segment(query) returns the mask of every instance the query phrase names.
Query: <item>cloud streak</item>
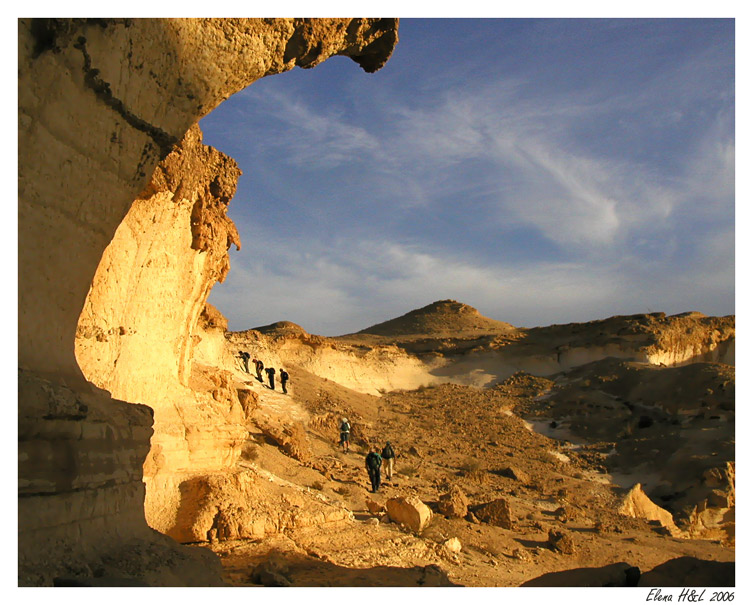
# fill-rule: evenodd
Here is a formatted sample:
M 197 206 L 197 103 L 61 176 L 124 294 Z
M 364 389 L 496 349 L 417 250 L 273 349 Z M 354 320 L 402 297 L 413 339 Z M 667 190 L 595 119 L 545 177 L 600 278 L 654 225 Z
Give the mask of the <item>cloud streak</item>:
M 734 310 L 734 93 L 732 47 L 721 35 L 706 44 L 701 21 L 678 26 L 663 21 L 655 38 L 646 38 L 650 23 L 620 23 L 619 37 L 636 30 L 633 47 L 625 41 L 600 47 L 604 60 L 583 48 L 559 50 L 554 67 L 546 63 L 554 49 L 573 43 L 574 22 L 561 27 L 556 21 L 536 23 L 538 46 L 519 71 L 510 60 L 497 74 L 470 52 L 443 73 L 415 71 L 408 50 L 391 80 L 388 64 L 377 88 L 354 79 L 341 86 L 316 73 L 259 82 L 227 102 L 235 128 L 217 128 L 231 155 L 253 167 L 238 195 L 252 197 L 257 210 L 236 215 L 247 256 L 236 257 L 228 281 L 212 297 L 229 302 L 248 288 L 258 305 L 231 318 L 236 330 L 286 318 L 327 335 L 357 330 L 441 298 L 458 298 L 495 318 L 520 325 L 592 319 L 599 316 L 652 310 L 727 313 Z M 590 35 L 614 38 L 607 24 L 588 24 Z M 697 37 L 688 37 L 681 27 L 692 28 Z

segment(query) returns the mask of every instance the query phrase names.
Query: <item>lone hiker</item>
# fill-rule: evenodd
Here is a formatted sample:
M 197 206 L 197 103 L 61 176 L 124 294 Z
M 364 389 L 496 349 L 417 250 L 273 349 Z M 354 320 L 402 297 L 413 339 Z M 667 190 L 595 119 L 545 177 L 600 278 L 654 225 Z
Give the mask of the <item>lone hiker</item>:
M 385 463 L 385 475 L 387 481 L 391 481 L 392 476 L 394 468 L 395 453 L 390 441 L 387 441 L 385 447 L 382 449 L 381 456 Z
M 247 352 L 243 351 L 239 351 L 239 355 L 238 355 L 241 359 L 243 363 L 246 373 L 250 373 L 248 363 L 250 358 L 250 354 Z
M 275 369 L 271 367 L 265 370 L 268 376 L 269 381 L 271 390 L 272 389 L 273 391 L 275 387 L 274 383 L 274 379 Z
M 261 382 L 263 382 L 262 373 L 263 368 L 264 370 L 264 365 L 262 361 L 258 359 L 254 359 L 253 362 L 255 365 L 256 373 L 257 375 L 257 379 Z
M 349 441 L 351 426 L 347 418 L 343 417 L 340 426 L 340 445 L 342 445 L 344 453 L 348 453 L 349 447 Z
M 281 386 L 283 393 L 287 394 L 286 385 L 287 382 L 289 378 L 289 375 L 284 369 L 280 368 L 280 376 Z
M 377 448 L 374 445 L 371 452 L 367 455 L 365 460 L 367 471 L 368 471 L 373 493 L 377 492 L 380 486 L 380 469 L 382 462 L 382 458 L 378 452 Z

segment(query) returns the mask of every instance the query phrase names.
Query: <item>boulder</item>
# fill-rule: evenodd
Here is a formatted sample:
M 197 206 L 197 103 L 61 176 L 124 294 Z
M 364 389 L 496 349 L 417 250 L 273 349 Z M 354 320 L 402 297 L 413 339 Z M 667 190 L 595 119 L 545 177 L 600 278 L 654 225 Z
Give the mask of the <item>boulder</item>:
M 630 490 L 622 500 L 617 510 L 617 512 L 623 515 L 658 522 L 669 531 L 672 536 L 678 536 L 682 533 L 675 524 L 671 513 L 655 504 L 643 491 L 640 483 L 636 483 Z
M 440 496 L 438 507 L 440 513 L 448 517 L 462 518 L 466 516 L 468 512 L 468 499 L 462 490 L 457 486 L 453 486 L 448 492 Z
M 554 529 L 550 529 L 548 536 L 548 545 L 553 550 L 565 554 L 573 554 L 575 551 L 575 547 L 572 538 L 568 533 Z
M 510 507 L 508 503 L 504 498 L 501 498 L 480 506 L 473 512 L 480 521 L 506 529 L 513 529 L 513 520 Z
M 445 541 L 443 545 L 449 552 L 457 554 L 462 550 L 462 546 L 460 541 L 456 536 Z
M 288 565 L 277 556 L 272 556 L 256 567 L 249 576 L 249 579 L 252 583 L 270 587 L 291 586 Z
M 391 520 L 402 525 L 416 533 L 420 533 L 430 522 L 432 518 L 432 513 L 428 506 L 415 496 L 390 498 L 386 504 L 387 512 Z
M 513 466 L 508 466 L 500 469 L 499 474 L 506 477 L 516 480 L 523 484 L 528 484 L 531 479 L 529 475 L 517 467 Z

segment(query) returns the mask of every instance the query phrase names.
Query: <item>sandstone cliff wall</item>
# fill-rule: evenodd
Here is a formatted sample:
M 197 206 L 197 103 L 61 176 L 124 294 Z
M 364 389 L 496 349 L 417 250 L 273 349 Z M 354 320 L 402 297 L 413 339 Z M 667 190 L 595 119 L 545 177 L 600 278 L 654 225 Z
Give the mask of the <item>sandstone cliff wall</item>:
M 132 404 L 145 402 L 125 368 L 131 363 L 158 404 L 164 383 L 184 385 L 190 378 L 191 330 L 211 283 L 205 281 L 223 267 L 210 267 L 201 218 L 207 210 L 191 190 L 186 196 L 167 179 L 152 191 L 144 191 L 156 166 L 197 121 L 226 98 L 261 77 L 300 66 L 312 67 L 334 54 L 350 56 L 367 71 L 374 71 L 386 62 L 398 37 L 395 19 L 20 19 L 18 23 L 19 123 L 19 555 L 20 584 L 50 584 L 56 575 L 90 576 L 105 554 L 120 552 L 126 540 L 142 539 L 159 557 L 127 565 L 129 576 L 150 575 L 152 582 L 212 584 L 218 570 L 201 555 L 164 555 L 169 546 L 148 528 L 140 502 L 143 497 L 139 470 L 148 446 L 151 414 Z M 161 285 L 140 280 L 159 267 L 174 274 L 173 286 L 190 292 L 188 300 L 170 316 L 166 327 L 154 324 L 147 305 L 124 302 L 112 310 L 94 299 L 84 312 L 80 336 L 86 340 L 92 371 L 127 395 L 128 404 L 89 384 L 79 368 L 74 344 L 80 315 L 106 247 L 141 191 L 136 212 L 157 201 L 164 206 L 165 244 L 184 245 L 197 252 L 175 258 L 131 248 L 126 275 L 120 283 L 107 283 L 107 298 L 123 301 L 132 295 L 142 301 L 165 292 Z M 211 467 L 202 440 L 218 438 L 199 428 L 182 437 L 190 444 L 165 457 Z M 220 396 L 195 402 L 210 416 L 239 414 L 231 399 Z M 84 402 L 75 412 L 59 417 L 60 401 Z M 149 225 L 132 222 L 127 226 L 154 240 L 158 237 Z M 157 429 L 171 413 L 168 405 L 155 407 Z M 161 467 L 160 453 L 154 447 L 146 468 Z M 176 233 L 170 220 L 181 221 L 190 218 L 189 230 Z M 153 575 L 158 566 L 171 565 L 171 573 Z M 235 435 L 224 435 L 231 450 Z M 152 351 L 144 345 L 150 330 Z M 224 185 L 209 183 L 209 192 Z

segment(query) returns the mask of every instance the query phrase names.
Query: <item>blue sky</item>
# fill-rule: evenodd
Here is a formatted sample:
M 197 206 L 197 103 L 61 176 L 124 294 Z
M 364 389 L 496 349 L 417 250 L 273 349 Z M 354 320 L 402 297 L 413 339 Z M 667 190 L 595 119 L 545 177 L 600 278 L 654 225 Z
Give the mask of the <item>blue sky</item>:
M 244 172 L 229 212 L 241 232 L 242 251 L 231 250 L 231 270 L 226 282 L 215 286 L 209 300 L 227 316 L 234 331 L 282 320 L 294 321 L 313 333 L 332 335 L 350 333 L 442 298 L 452 298 L 474 306 L 489 317 L 527 327 L 654 311 L 673 313 L 695 310 L 711 315 L 734 314 L 734 125 L 734 21 L 698 19 L 644 20 L 403 19 L 394 55 L 382 70 L 368 75 L 348 58 L 336 57 L 311 70 L 298 69 L 261 80 L 226 101 L 200 123 L 206 142 L 236 159 Z

